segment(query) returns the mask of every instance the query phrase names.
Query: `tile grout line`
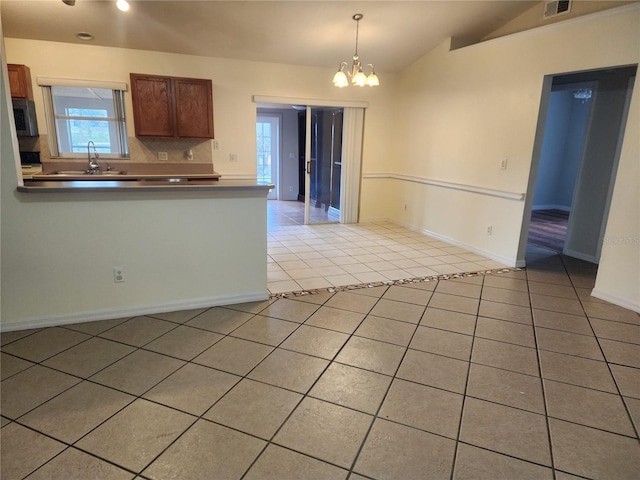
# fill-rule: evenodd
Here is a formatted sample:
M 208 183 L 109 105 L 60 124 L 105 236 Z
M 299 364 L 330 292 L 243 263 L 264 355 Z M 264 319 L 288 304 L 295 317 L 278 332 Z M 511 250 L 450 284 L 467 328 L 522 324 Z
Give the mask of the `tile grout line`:
M 280 445 L 281 444 L 274 443 L 274 439 L 298 409 L 303 401 L 307 398 L 315 399 L 314 397 L 310 397 L 309 394 L 314 387 L 332 364 L 344 348 L 354 335 L 353 334 L 357 329 L 365 320 L 370 313 L 375 307 L 382 297 L 381 295 L 364 316 L 357 326 L 333 357 L 327 364 L 312 384 L 302 396 L 295 406 L 272 435 L 263 449 L 256 457 L 247 468 L 239 480 L 243 480 L 266 450 L 271 444 L 285 448 L 295 452 L 309 456 L 312 458 L 316 458 L 312 456 Z M 318 311 L 323 306 L 334 296 L 333 295 L 328 299 L 315 310 L 314 313 Z M 344 470 L 344 467 L 336 465 L 328 461 L 317 458 L 317 460 L 334 465 Z M 314 314 L 310 314 L 305 321 L 300 324 L 301 327 Z M 261 362 L 253 368 L 255 369 L 262 362 Z M 333 402 L 326 402 L 335 405 Z M 282 344 L 286 339 L 281 342 Z M 350 476 L 350 470 L 348 474 Z
M 362 440 L 349 469 L 349 478 L 354 473 L 354 469 L 359 458 L 370 435 L 376 420 L 381 419 L 379 416 L 385 401 L 397 377 L 399 371 L 409 350 L 409 346 L 414 338 L 419 326 L 419 321 L 415 324 L 415 328 L 411 338 L 404 349 L 403 355 L 401 357 L 383 396 L 370 424 Z M 423 308 L 423 311 L 420 318 L 424 315 L 433 295 L 433 291 L 427 303 Z M 378 301 L 382 299 L 381 295 Z M 373 308 L 377 305 L 377 301 Z M 385 292 L 388 292 L 388 288 Z
M 538 338 L 538 333 L 536 329 L 536 323 L 534 313 L 533 302 L 531 297 L 532 293 L 529 287 L 529 276 L 528 271 L 525 271 L 525 276 L 527 283 L 527 290 L 529 298 L 530 306 L 531 324 L 532 328 L 536 355 L 539 378 L 542 394 L 546 431 L 546 435 L 549 445 L 548 450 L 550 458 L 550 463 L 552 478 L 556 480 L 555 456 L 554 455 L 548 406 L 547 396 L 542 367 L 540 353 Z
M 485 277 L 483 277 L 479 295 L 478 298 L 478 303 L 476 311 L 473 333 L 469 353 L 467 372 L 463 394 L 463 399 L 460 412 L 460 418 L 458 424 L 453 457 L 451 467 L 450 480 L 454 479 L 456 465 L 459 447 L 461 440 L 460 436 L 462 431 L 463 418 L 467 402 L 467 398 L 474 398 L 467 395 L 472 364 L 472 359 L 478 324 L 478 319 L 480 315 L 480 307 L 482 300 L 482 295 L 485 285 Z
M 606 365 L 612 380 L 615 386 L 617 394 L 627 415 L 627 421 L 628 419 L 635 434 L 635 439 L 640 438 L 640 433 L 634 422 L 626 402 L 625 401 L 615 376 L 611 368 L 611 363 L 608 359 L 600 342 L 600 338 L 593 327 L 590 316 L 588 314 L 584 306 L 583 300 L 578 295 L 578 300 L 597 343 Z M 560 260 L 568 276 L 572 286 L 577 295 L 577 291 L 571 275 L 567 269 L 566 265 L 563 260 L 562 256 L 560 256 Z

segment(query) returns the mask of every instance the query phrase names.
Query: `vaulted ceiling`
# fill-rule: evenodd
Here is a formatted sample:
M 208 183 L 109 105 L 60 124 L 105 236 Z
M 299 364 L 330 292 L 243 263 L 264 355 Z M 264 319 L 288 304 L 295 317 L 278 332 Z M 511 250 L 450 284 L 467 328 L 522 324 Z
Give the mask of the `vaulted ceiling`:
M 349 60 L 354 52 L 356 23 L 352 19 L 353 14 L 361 13 L 365 16 L 360 23 L 359 52 L 364 61 L 375 64 L 377 70 L 393 72 L 403 69 L 450 36 L 474 39 L 480 39 L 531 7 L 535 1 L 341 1 L 209 1 L 129 0 L 131 7 L 127 13 L 117 10 L 114 0 L 76 0 L 75 6 L 68 6 L 60 0 L 2 0 L 0 4 L 4 36 L 9 37 L 81 43 L 75 36 L 78 32 L 88 32 L 94 36 L 93 44 L 129 48 L 300 65 L 335 67 L 340 60 Z

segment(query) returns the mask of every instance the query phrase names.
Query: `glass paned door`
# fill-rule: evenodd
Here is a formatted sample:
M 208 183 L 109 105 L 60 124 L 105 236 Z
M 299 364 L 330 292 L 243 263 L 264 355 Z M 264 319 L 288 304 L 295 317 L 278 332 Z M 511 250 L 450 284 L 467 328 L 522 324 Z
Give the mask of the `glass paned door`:
M 278 199 L 277 171 L 279 162 L 279 137 L 280 119 L 278 116 L 258 115 L 256 125 L 257 166 L 257 181 L 263 183 L 273 183 L 276 187 L 269 192 L 268 199 Z
M 308 147 L 306 154 L 305 223 L 331 223 L 340 221 L 340 207 L 342 155 L 342 124 L 343 108 L 313 107 L 307 109 L 307 131 L 306 140 Z

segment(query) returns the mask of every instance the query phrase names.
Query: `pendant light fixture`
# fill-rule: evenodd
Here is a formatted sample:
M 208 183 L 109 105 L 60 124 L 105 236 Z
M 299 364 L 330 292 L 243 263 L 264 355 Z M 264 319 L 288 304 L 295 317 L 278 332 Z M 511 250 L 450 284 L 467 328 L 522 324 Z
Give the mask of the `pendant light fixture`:
M 351 84 L 362 87 L 366 85 L 373 87 L 380 84 L 379 79 L 375 72 L 374 68 L 372 64 L 367 64 L 367 67 L 371 67 L 371 71 L 367 76 L 363 71 L 363 67 L 358 55 L 358 44 L 359 22 L 364 16 L 361 14 L 354 14 L 352 18 L 356 21 L 356 33 L 355 52 L 353 56 L 351 67 L 349 71 L 345 71 L 348 65 L 348 62 L 342 62 L 333 78 L 333 85 L 339 88 L 347 87 L 349 83 L 348 75 L 351 80 Z

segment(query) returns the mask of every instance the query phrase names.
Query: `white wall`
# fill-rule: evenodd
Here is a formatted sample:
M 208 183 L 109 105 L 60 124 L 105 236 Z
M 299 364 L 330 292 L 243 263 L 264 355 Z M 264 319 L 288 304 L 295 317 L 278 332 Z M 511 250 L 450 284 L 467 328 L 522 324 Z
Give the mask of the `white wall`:
M 211 79 L 213 84 L 214 122 L 215 136 L 221 147 L 213 152 L 213 160 L 216 171 L 229 175 L 256 176 L 255 126 L 256 104 L 252 101 L 254 95 L 331 100 L 369 101 L 371 118 L 364 140 L 368 153 L 366 161 L 376 162 L 389 156 L 389 145 L 380 145 L 379 140 L 392 124 L 390 109 L 392 105 L 387 99 L 393 95 L 394 75 L 384 74 L 383 84 L 375 89 L 336 89 L 331 82 L 335 68 L 325 69 L 235 60 L 96 46 L 5 38 L 8 63 L 27 64 L 31 69 L 38 121 L 41 133 L 46 133 L 41 90 L 34 82 L 38 76 L 58 78 L 73 78 L 93 80 L 109 80 L 129 83 L 129 73 L 145 73 Z M 129 135 L 133 137 L 134 131 L 130 92 L 126 92 L 125 101 Z M 230 162 L 229 153 L 238 154 L 238 162 Z
M 636 81 L 626 127 L 627 135 L 623 144 L 610 211 L 608 219 L 596 282 L 593 295 L 597 297 L 640 312 L 640 164 L 640 141 L 638 137 L 640 130 L 640 89 Z
M 614 66 L 636 64 L 640 61 L 640 9 L 635 5 L 494 40 L 450 52 L 446 43 L 432 51 L 402 73 L 398 83 L 399 99 L 392 142 L 395 162 L 380 166 L 383 172 L 477 186 L 510 192 L 527 192 L 544 76 Z M 526 202 L 474 194 L 406 181 L 367 178 L 366 171 L 363 183 L 363 211 L 373 219 L 377 214 L 365 206 L 375 203 L 393 219 L 418 230 L 429 231 L 513 265 L 518 261 L 518 250 Z M 640 310 L 640 284 L 636 260 L 633 273 L 621 252 L 632 253 L 631 260 L 637 259 L 638 220 L 640 213 L 638 198 L 638 145 L 640 133 L 637 111 L 638 88 L 636 88 L 625 135 L 607 231 L 607 237 L 627 237 L 636 242 L 633 246 L 605 244 L 602 257 L 601 271 L 610 272 L 617 269 L 625 274 L 617 277 L 607 272 L 606 280 L 598 279 L 597 289 L 601 294 L 613 295 Z M 381 182 L 386 182 L 390 197 L 386 205 L 374 198 Z M 508 158 L 508 170 L 500 170 L 500 161 Z M 493 236 L 486 236 L 487 225 L 493 225 Z
M 363 148 L 363 178 L 360 211 L 360 220 L 388 218 L 420 230 L 427 230 L 512 264 L 516 262 L 525 203 L 377 176 L 392 173 L 485 187 L 510 192 L 526 192 L 544 76 L 554 74 L 612 66 L 634 64 L 640 62 L 640 10 L 635 6 L 491 41 L 450 52 L 446 42 L 397 76 L 380 73 L 382 85 L 375 89 L 335 89 L 330 82 L 332 70 L 99 47 L 13 39 L 6 39 L 8 62 L 29 64 L 33 76 L 68 77 L 128 81 L 129 71 L 213 79 L 216 135 L 221 142 L 221 150 L 214 152 L 215 169 L 224 174 L 255 175 L 255 142 L 248 140 L 255 136 L 255 107 L 251 95 L 368 101 Z M 610 214 L 596 289 L 598 294 L 640 310 L 640 293 L 638 239 L 640 235 L 639 171 L 640 103 L 636 87 L 628 120 Z M 2 261 L 3 315 L 6 308 L 5 286 L 16 271 L 36 265 L 34 257 L 21 252 L 17 238 L 5 247 L 6 229 L 21 229 L 33 210 L 47 211 L 48 205 L 40 201 L 28 211 L 25 202 L 16 199 L 13 160 L 4 140 L 2 146 Z M 57 228 L 74 230 L 82 222 L 68 213 L 85 204 L 71 200 L 55 217 Z M 33 294 L 26 281 L 21 284 L 21 296 L 12 302 L 11 312 L 19 317 L 19 303 Z M 62 250 L 67 260 L 87 240 L 74 237 Z M 38 238 L 46 238 L 49 227 L 31 226 Z M 13 262 L 10 269 L 3 260 L 15 255 L 26 263 Z M 507 171 L 499 170 L 500 161 L 506 158 L 510 161 Z M 37 255 L 46 258 L 47 246 L 38 245 Z M 111 257 L 96 254 L 104 265 L 111 265 Z M 238 163 L 228 162 L 230 152 L 239 154 Z M 75 278 L 93 280 L 90 273 L 82 272 Z M 486 236 L 486 225 L 493 225 L 493 236 Z M 62 262 L 47 264 L 58 268 L 68 264 Z M 64 281 L 75 277 L 72 271 L 64 276 Z M 38 97 L 38 117 L 43 119 Z M 145 218 L 145 211 L 140 211 L 138 217 Z
M 29 194 L 17 192 L 16 154 L 8 121 L 8 102 L 3 96 L 1 127 L 2 140 L 0 166 L 2 205 L 1 232 L 2 330 L 49 324 L 79 321 L 266 298 L 266 197 L 208 199 L 206 195 L 167 195 L 144 193 L 68 194 Z M 369 148 L 369 158 L 388 157 L 388 146 L 379 147 L 377 140 L 391 123 L 386 97 L 391 96 L 393 80 L 378 89 L 335 89 L 331 83 L 333 70 L 218 59 L 144 51 L 5 38 L 7 62 L 29 65 L 34 85 L 38 76 L 121 81 L 128 83 L 130 71 L 213 79 L 216 138 L 220 140 L 220 150 L 214 150 L 214 166 L 223 175 L 256 176 L 255 132 L 256 108 L 252 95 L 288 96 L 315 99 L 364 100 L 375 106 L 365 140 L 377 148 Z M 33 88 L 41 133 L 46 133 L 40 88 Z M 113 266 L 124 267 L 128 281 L 122 284 L 113 283 Z M 126 95 L 128 125 L 133 135 L 130 94 Z M 229 153 L 238 153 L 239 162 L 229 162 Z M 6 76 L 4 52 L 2 70 Z

